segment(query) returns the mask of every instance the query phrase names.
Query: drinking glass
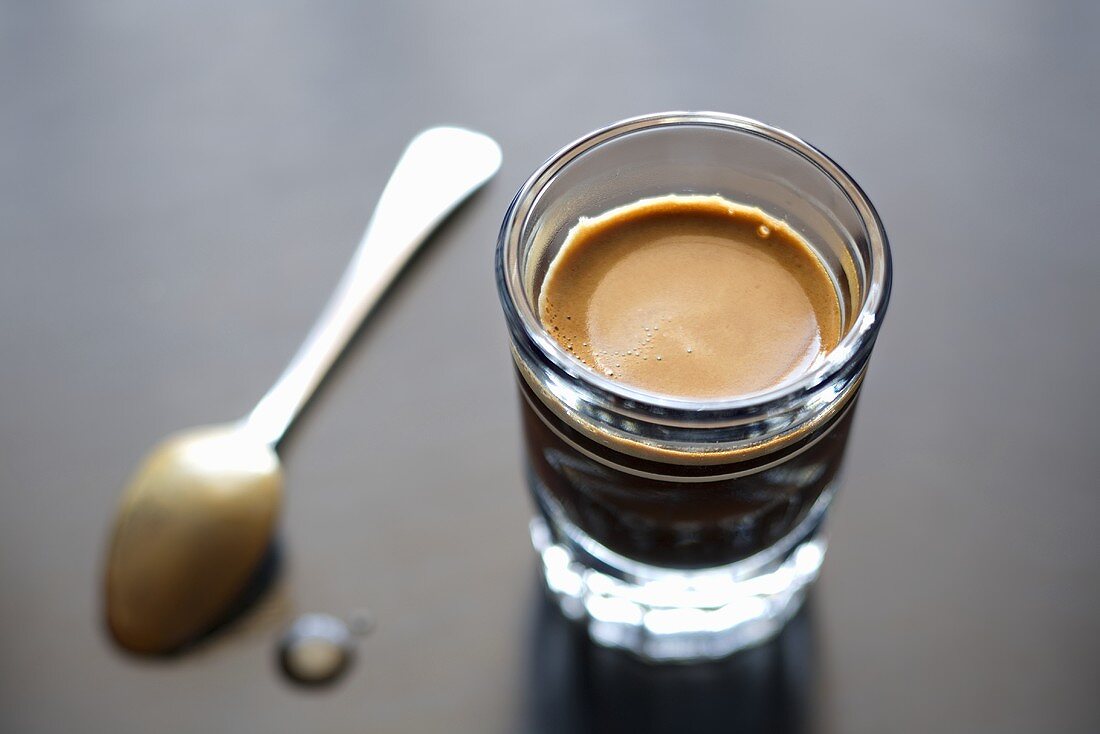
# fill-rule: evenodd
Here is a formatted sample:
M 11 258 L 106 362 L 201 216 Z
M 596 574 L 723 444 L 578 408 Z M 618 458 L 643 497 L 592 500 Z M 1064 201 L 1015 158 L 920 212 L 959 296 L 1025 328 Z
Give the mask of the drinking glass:
M 726 114 L 673 112 L 634 117 L 588 134 L 551 157 L 522 186 L 505 215 L 496 253 L 496 275 L 517 375 L 526 448 L 526 477 L 537 511 L 529 527 L 547 587 L 564 614 L 583 623 L 596 643 L 625 649 L 646 660 L 686 662 L 720 657 L 770 638 L 795 614 L 820 570 L 827 544 L 822 525 L 835 492 L 858 391 L 888 302 L 891 279 L 889 244 L 876 212 L 856 183 L 831 159 L 796 136 L 753 120 Z M 538 299 L 547 269 L 577 221 L 641 199 L 670 194 L 714 194 L 760 209 L 792 226 L 812 246 L 836 286 L 843 329 L 838 345 L 807 372 L 766 390 L 719 399 L 693 399 L 657 394 L 616 382 L 569 355 L 539 322 Z

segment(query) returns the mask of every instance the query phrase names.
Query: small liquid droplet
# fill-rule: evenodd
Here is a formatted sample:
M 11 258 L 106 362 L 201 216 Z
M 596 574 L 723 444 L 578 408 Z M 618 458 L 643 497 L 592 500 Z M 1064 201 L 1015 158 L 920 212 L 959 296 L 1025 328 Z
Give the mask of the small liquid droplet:
M 605 369 L 605 374 L 608 376 L 613 376 L 614 374 L 614 372 L 610 369 Z
M 757 234 L 762 238 L 768 238 L 771 233 L 771 229 L 766 225 L 760 225 L 757 229 Z
M 662 360 L 662 356 L 659 355 L 655 357 L 657 361 L 661 361 Z
M 370 633 L 376 627 L 376 620 L 373 614 L 370 610 L 363 608 L 352 610 L 348 617 L 347 626 L 354 635 L 360 636 L 364 636 Z
M 315 685 L 331 682 L 345 671 L 354 653 L 354 646 L 351 629 L 341 620 L 329 614 L 304 614 L 296 619 L 286 631 L 279 644 L 279 659 L 282 669 L 290 679 L 302 684 Z
M 686 353 L 692 353 L 693 349 L 689 347 L 686 351 L 688 352 Z

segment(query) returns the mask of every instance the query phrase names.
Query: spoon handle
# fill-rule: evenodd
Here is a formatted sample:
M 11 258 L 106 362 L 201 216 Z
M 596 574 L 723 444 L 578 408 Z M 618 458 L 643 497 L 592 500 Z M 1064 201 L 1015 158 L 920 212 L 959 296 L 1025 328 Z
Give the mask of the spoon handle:
M 274 449 L 359 326 L 420 245 L 457 206 L 495 174 L 502 160 L 499 146 L 487 136 L 460 128 L 435 127 L 418 134 L 405 150 L 383 192 L 359 246 L 323 312 L 283 373 L 243 422 L 243 428 Z

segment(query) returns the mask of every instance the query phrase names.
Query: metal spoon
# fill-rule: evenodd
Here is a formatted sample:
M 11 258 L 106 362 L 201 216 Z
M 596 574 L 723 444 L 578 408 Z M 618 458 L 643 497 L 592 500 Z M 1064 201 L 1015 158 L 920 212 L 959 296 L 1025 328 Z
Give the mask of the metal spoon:
M 159 653 L 174 650 L 212 628 L 233 604 L 268 549 L 280 507 L 283 479 L 276 446 L 362 321 L 419 246 L 453 209 L 494 175 L 502 161 L 499 146 L 489 137 L 460 128 L 440 127 L 422 132 L 409 144 L 385 188 L 357 251 L 316 324 L 282 375 L 247 417 L 236 423 L 191 429 L 171 437 L 154 449 L 134 475 L 121 500 L 109 552 L 106 573 L 106 618 L 111 632 L 122 646 L 136 652 Z

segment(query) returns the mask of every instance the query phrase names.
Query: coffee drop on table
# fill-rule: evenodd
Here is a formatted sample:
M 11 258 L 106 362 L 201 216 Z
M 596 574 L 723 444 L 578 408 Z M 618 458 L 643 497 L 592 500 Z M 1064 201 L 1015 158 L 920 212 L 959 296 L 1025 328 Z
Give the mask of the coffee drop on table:
M 309 613 L 297 618 L 284 633 L 279 643 L 278 656 L 281 668 L 289 678 L 300 684 L 317 685 L 333 682 L 347 669 L 354 655 L 353 635 L 346 623 L 331 614 Z

